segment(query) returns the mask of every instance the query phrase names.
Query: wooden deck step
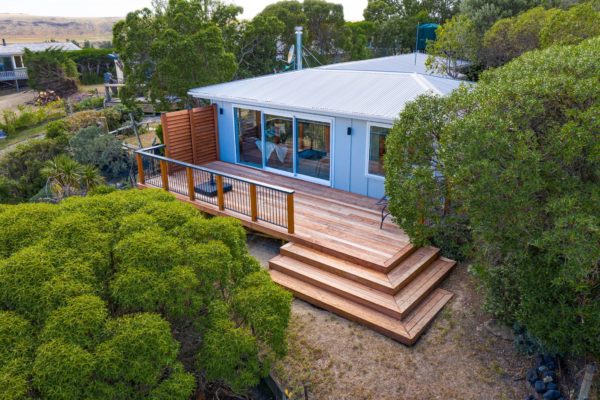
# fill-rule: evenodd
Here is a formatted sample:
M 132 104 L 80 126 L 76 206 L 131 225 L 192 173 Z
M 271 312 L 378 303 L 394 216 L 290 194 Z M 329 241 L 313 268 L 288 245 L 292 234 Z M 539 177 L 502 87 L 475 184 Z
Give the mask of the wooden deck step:
M 279 255 L 269 261 L 269 267 L 308 283 L 325 291 L 329 291 L 363 305 L 395 318 L 401 318 L 402 316 L 393 296 L 380 291 L 323 270 L 287 256 Z
M 431 247 L 422 247 L 415 250 L 397 265 L 393 267 L 388 267 L 387 270 L 388 277 L 393 286 L 403 286 L 409 282 L 417 275 L 439 257 L 439 249 Z
M 375 269 L 344 260 L 333 255 L 291 242 L 281 247 L 281 254 L 291 257 L 334 274 L 338 275 L 391 295 L 396 294 L 401 288 L 407 284 L 424 269 L 438 258 L 439 250 L 432 248 L 422 248 L 412 251 L 403 262 L 396 266 L 388 268 L 390 272 L 386 274 Z
M 385 283 L 380 281 L 385 278 L 377 275 L 368 276 L 366 270 L 357 270 L 358 266 L 354 266 L 354 271 L 362 274 L 361 278 L 365 283 L 358 282 L 352 275 L 352 270 L 346 271 L 346 276 L 341 276 L 342 271 L 338 270 L 331 272 L 319 266 L 308 264 L 302 260 L 281 254 L 269 261 L 270 268 L 274 269 L 309 283 L 324 290 L 326 290 L 395 318 L 403 318 L 428 294 L 434 289 L 455 264 L 441 260 L 437 260 L 431 263 L 394 295 L 389 293 L 390 286 L 388 280 L 388 293 L 372 286 L 381 286 Z M 330 266 L 335 264 L 327 260 Z M 337 264 L 338 269 L 341 264 Z
M 441 282 L 448 274 L 455 265 L 454 261 L 443 258 L 438 258 L 433 262 L 398 292 L 394 298 L 401 314 L 405 316 L 418 306 Z
M 366 267 L 308 247 L 290 242 L 280 248 L 280 253 L 285 256 L 301 261 L 305 263 L 370 287 L 390 294 L 394 294 L 393 289 L 387 275 L 372 268 Z
M 311 284 L 276 270 L 270 271 L 273 280 L 280 285 L 291 291 L 297 297 L 315 305 L 335 313 L 343 317 L 365 325 L 395 340 L 408 345 L 413 345 L 435 316 L 450 299 L 452 294 L 442 289 L 436 289 L 424 299 L 414 311 L 408 315 L 404 322 L 328 291 L 323 290 Z

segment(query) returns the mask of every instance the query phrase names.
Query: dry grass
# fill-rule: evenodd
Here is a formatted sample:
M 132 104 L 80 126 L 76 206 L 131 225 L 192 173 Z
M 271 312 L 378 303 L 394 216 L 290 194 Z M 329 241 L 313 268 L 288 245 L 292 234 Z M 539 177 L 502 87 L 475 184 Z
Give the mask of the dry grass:
M 511 343 L 491 335 L 482 325 L 488 317 L 481 310 L 481 298 L 476 292 L 474 283 L 465 265 L 459 265 L 442 285 L 456 295 L 438 316 L 430 328 L 413 347 L 407 347 L 362 326 L 351 322 L 299 300 L 294 300 L 290 330 L 288 355 L 274 367 L 274 373 L 291 394 L 291 399 L 338 400 L 402 400 L 461 399 L 486 400 L 519 399 L 530 393 L 526 383 L 522 379 L 531 360 L 516 353 Z M 269 258 L 278 253 L 279 242 L 251 236 L 249 242 L 250 252 L 265 264 Z

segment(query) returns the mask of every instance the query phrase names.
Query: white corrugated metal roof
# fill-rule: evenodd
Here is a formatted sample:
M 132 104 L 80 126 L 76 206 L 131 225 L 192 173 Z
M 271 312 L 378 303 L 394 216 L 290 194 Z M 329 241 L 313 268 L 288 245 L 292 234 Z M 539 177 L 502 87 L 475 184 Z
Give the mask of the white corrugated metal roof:
M 425 66 L 426 54 L 418 53 L 416 55 L 412 53 L 410 54 L 405 54 L 378 58 L 347 62 L 325 65 L 317 68 L 322 69 L 344 70 L 365 71 L 392 72 L 415 72 L 423 74 L 430 73 Z
M 82 50 L 78 46 L 70 42 L 49 42 L 45 43 L 28 43 L 8 44 L 4 46 L 0 44 L 0 55 L 16 55 L 23 54 L 25 48 L 35 52 L 45 51 L 46 49 L 53 48 L 60 49 L 66 51 Z
M 341 70 L 314 68 L 277 74 L 219 84 L 190 90 L 189 94 L 194 97 L 216 101 L 225 101 L 253 106 L 257 106 L 334 116 L 354 118 L 380 122 L 391 123 L 395 120 L 405 104 L 421 94 L 430 93 L 445 95 L 458 87 L 463 81 L 449 79 L 414 73 Z
M 393 72 L 414 72 L 422 74 L 426 74 L 436 76 L 446 76 L 445 74 L 432 71 L 427 68 L 425 64 L 428 55 L 423 53 L 412 53 L 378 58 L 355 61 L 333 64 L 325 65 L 317 68 L 324 69 L 343 70 L 366 71 Z M 459 60 L 459 67 L 470 65 L 469 62 Z

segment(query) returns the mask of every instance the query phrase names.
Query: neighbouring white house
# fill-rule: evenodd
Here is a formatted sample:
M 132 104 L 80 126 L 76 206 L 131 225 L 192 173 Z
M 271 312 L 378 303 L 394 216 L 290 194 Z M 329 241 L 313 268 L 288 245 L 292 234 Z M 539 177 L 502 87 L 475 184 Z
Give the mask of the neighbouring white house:
M 379 198 L 384 194 L 384 170 L 385 138 L 405 104 L 426 93 L 444 96 L 458 88 L 464 81 L 456 80 L 428 71 L 425 65 L 426 54 L 415 53 L 360 61 L 341 63 L 213 85 L 190 90 L 189 94 L 195 98 L 209 101 L 218 107 L 219 156 L 221 161 L 239 164 L 284 175 L 367 196 Z
M 28 80 L 27 68 L 24 62 L 24 57 L 25 49 L 35 52 L 40 52 L 51 48 L 66 51 L 80 50 L 80 47 L 70 42 L 27 43 L 7 44 L 3 38 L 0 48 L 0 83 L 13 85 L 19 90 L 19 82 Z

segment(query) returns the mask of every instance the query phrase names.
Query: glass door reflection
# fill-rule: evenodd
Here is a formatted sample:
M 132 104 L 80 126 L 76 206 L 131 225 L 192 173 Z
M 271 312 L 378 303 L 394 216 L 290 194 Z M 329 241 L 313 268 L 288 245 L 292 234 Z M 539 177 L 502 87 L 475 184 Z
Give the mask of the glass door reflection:
M 297 133 L 297 167 L 296 171 L 298 175 L 325 181 L 330 181 L 330 123 L 314 121 L 301 119 L 297 119 L 297 125 L 296 129 Z
M 293 154 L 293 145 L 294 141 L 293 134 L 293 119 L 289 117 L 285 117 L 267 114 L 264 115 L 264 138 L 265 142 L 264 149 L 265 166 L 274 169 L 291 173 L 294 173 Z
M 238 154 L 238 163 L 249 165 L 256 167 L 262 168 L 262 151 L 261 112 L 247 109 L 236 108 L 237 132 Z

